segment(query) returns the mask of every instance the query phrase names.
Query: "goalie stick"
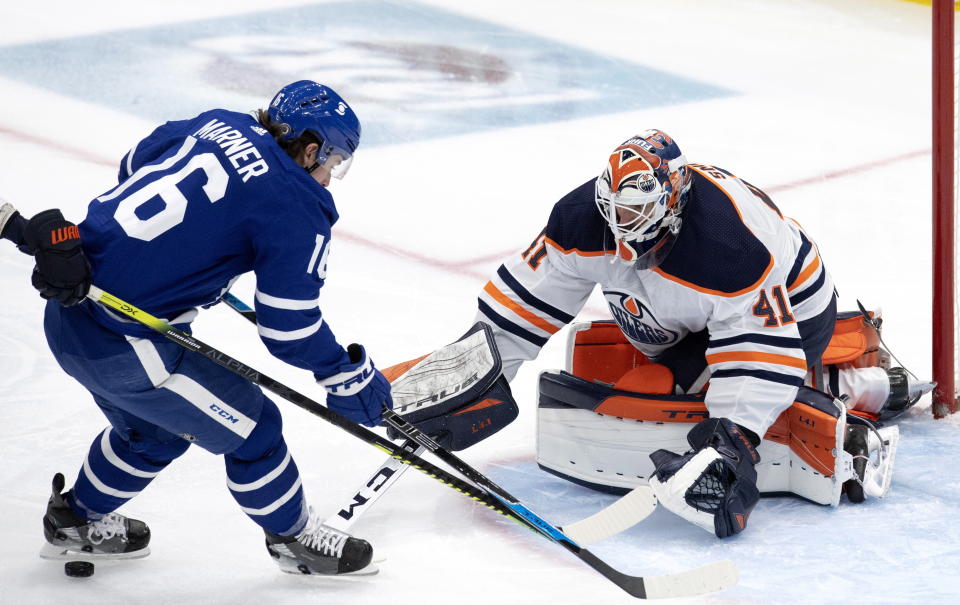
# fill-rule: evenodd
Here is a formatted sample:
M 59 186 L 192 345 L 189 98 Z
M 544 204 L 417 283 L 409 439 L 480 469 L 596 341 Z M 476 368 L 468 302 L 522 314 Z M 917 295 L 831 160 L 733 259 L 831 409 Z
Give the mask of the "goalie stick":
M 488 487 L 470 484 L 447 471 L 417 456 L 404 452 L 389 440 L 342 416 L 296 391 L 140 309 L 107 293 L 95 286 L 91 286 L 87 297 L 141 323 L 188 350 L 203 355 L 215 363 L 280 396 L 301 408 L 319 417 L 445 484 L 484 504 L 489 508 L 530 528 L 561 545 L 603 576 L 636 598 L 656 598 L 690 596 L 723 589 L 736 583 L 738 575 L 735 565 L 729 560 L 713 563 L 693 570 L 651 578 L 628 575 L 613 568 L 601 559 L 575 542 L 561 531 L 531 511 L 490 480 L 449 452 L 442 449 L 390 410 L 384 410 L 384 417 L 393 422 L 401 433 L 415 440 L 448 464 L 460 466 L 457 471 Z
M 629 529 L 650 515 L 655 509 L 657 501 L 649 486 L 641 485 L 603 509 L 587 518 L 562 526 L 562 531 L 580 545 L 587 546 Z M 338 511 L 323 522 L 344 532 L 392 486 L 408 467 L 390 456 Z M 232 293 L 226 292 L 223 297 L 223 302 L 252 323 L 256 324 L 256 312 Z M 408 438 L 400 446 L 404 451 L 419 455 L 427 448 Z

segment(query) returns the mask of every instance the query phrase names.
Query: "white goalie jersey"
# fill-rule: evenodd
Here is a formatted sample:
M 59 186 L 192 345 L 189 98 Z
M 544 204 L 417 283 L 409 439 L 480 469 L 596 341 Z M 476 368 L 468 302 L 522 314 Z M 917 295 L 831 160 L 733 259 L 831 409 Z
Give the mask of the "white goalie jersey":
M 535 358 L 548 338 L 574 319 L 598 283 L 613 316 L 630 343 L 652 359 L 690 334 L 705 330 L 709 338 L 705 355 L 711 378 L 705 402 L 712 416 L 727 417 L 761 435 L 792 402 L 809 368 L 805 351 L 817 348 L 801 338 L 798 323 L 822 316 L 824 328 L 815 337 L 829 340 L 835 311 L 833 283 L 819 256 L 817 248 L 796 223 L 784 217 L 765 193 L 726 171 L 712 166 L 690 164 L 693 180 L 680 232 L 667 258 L 656 268 L 640 271 L 618 259 L 612 237 L 594 202 L 594 179 L 574 189 L 554 206 L 545 229 L 525 251 L 506 260 L 480 294 L 477 320 L 491 324 L 503 360 L 504 374 L 511 380 L 522 362 Z

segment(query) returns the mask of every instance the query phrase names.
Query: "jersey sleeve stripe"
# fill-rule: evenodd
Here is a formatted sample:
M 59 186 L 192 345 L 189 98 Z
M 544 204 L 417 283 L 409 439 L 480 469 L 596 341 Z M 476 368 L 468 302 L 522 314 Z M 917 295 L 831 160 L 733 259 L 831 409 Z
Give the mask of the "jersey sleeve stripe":
M 322 317 L 312 325 L 296 330 L 286 331 L 273 329 L 258 325 L 258 331 L 261 337 L 273 340 L 282 341 L 292 341 L 302 339 L 312 335 L 318 331 L 324 323 Z
M 497 274 L 504 282 L 515 293 L 527 304 L 552 317 L 552 318 L 567 324 L 574 320 L 574 316 L 567 313 L 541 300 L 527 290 L 509 271 L 504 265 L 501 265 L 497 272 Z
M 812 285 L 798 293 L 789 295 L 789 298 L 791 306 L 795 307 L 816 294 L 823 287 L 826 277 L 826 271 L 820 271 L 819 276 Z
M 798 338 L 776 336 L 757 334 L 743 334 L 727 338 L 713 339 L 709 341 L 708 348 L 718 348 L 737 344 L 750 343 L 793 349 L 802 349 L 802 340 Z
M 121 160 L 121 166 L 122 174 L 124 179 L 128 178 L 133 172 L 133 158 L 138 144 L 129 150 L 125 156 Z
M 487 304 L 482 300 L 478 300 L 478 306 L 481 313 L 500 328 L 539 347 L 543 347 L 547 343 L 547 338 L 538 336 L 518 326 L 497 313 Z
M 555 326 L 519 305 L 508 297 L 491 282 L 487 282 L 483 290 L 497 302 L 532 324 L 551 335 L 555 333 L 561 329 Z
M 282 298 L 269 295 L 257 290 L 255 294 L 256 300 L 262 304 L 273 308 L 287 310 L 309 310 L 318 308 L 318 303 L 317 299 L 307 300 Z
M 765 370 L 731 369 L 724 369 L 722 370 L 716 370 L 711 373 L 711 380 L 727 378 L 750 377 L 771 382 L 797 387 L 802 386 L 804 377 L 791 375 Z
M 813 275 L 820 267 L 820 260 L 818 255 L 815 255 L 813 259 L 799 274 L 794 281 L 788 283 L 787 291 L 791 292 L 798 288 L 801 284 Z
M 805 371 L 807 370 L 807 363 L 805 358 L 800 358 L 783 355 L 767 353 L 740 351 L 730 352 L 717 353 L 706 355 L 707 362 L 712 365 L 723 363 L 738 362 L 746 362 L 767 363 L 796 368 Z
M 786 283 L 791 285 L 795 283 L 804 263 L 807 258 L 812 247 L 812 244 L 802 231 L 798 231 L 801 239 L 801 245 L 796 257 L 794 264 L 787 276 Z

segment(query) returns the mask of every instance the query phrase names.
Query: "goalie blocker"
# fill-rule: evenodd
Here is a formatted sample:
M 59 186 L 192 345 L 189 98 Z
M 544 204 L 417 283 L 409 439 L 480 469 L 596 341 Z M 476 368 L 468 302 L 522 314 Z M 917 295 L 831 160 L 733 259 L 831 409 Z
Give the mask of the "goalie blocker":
M 625 340 L 613 322 L 596 322 L 575 325 L 569 345 L 566 371 L 546 371 L 540 374 L 537 427 L 537 462 L 542 469 L 576 483 L 602 491 L 620 494 L 647 482 L 655 470 L 649 454 L 661 449 L 677 452 L 688 451 L 687 435 L 693 426 L 709 417 L 702 395 L 675 395 L 670 370 L 650 362 Z M 844 492 L 852 502 L 862 502 L 865 496 L 884 497 L 889 487 L 899 434 L 896 425 L 877 429 L 857 416 L 848 414 L 844 403 L 816 389 L 801 386 L 794 404 L 768 429 L 758 448 L 757 485 L 762 495 L 795 495 L 819 504 L 836 506 Z
M 465 335 L 458 340 L 426 356 L 387 368 L 383 373 L 392 383 L 391 389 L 395 411 L 446 449 L 457 451 L 467 448 L 501 430 L 518 416 L 519 411 L 508 384 L 501 373 L 502 363 L 489 325 L 478 321 Z M 393 440 L 402 437 L 391 427 L 387 433 Z

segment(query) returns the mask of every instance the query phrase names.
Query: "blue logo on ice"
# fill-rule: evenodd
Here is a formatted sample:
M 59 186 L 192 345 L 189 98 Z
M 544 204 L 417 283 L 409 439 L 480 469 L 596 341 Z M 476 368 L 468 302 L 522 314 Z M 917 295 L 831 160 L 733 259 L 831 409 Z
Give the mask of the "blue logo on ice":
M 734 92 L 626 60 L 605 56 L 559 42 L 425 5 L 373 0 L 296 7 L 5 47 L 0 55 L 0 75 L 156 121 L 179 119 L 216 107 L 245 111 L 264 106 L 280 86 L 296 79 L 315 79 L 331 85 L 355 106 L 363 123 L 364 147 L 515 126 L 559 121 L 726 96 Z M 130 73 L 146 73 L 149 77 L 130 77 Z

